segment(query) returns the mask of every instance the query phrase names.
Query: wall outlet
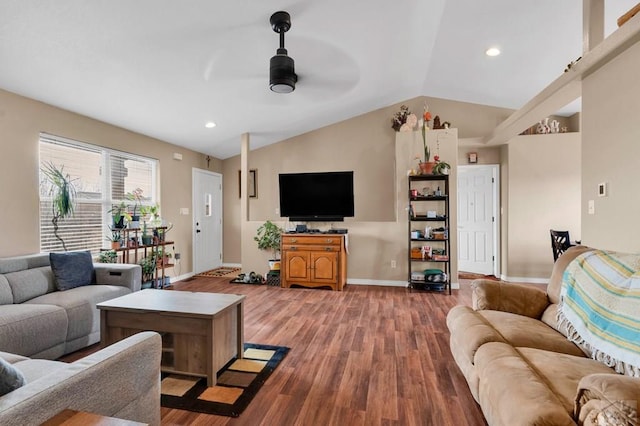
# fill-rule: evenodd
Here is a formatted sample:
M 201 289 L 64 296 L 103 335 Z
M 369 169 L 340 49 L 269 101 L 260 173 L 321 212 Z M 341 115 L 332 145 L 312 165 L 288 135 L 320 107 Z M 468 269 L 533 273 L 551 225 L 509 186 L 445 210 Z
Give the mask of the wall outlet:
M 588 214 L 590 215 L 594 215 L 595 213 L 595 204 L 594 200 L 588 200 Z
M 397 263 L 396 260 L 391 260 L 391 268 L 395 268 L 397 267 Z
M 189 208 L 180 208 L 180 215 L 189 215 Z

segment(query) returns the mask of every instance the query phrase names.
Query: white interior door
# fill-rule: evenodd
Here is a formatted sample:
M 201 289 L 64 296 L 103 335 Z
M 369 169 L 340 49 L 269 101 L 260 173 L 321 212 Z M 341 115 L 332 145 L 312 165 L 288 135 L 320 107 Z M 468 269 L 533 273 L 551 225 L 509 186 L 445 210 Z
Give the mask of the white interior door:
M 498 220 L 498 165 L 480 165 L 478 166 L 459 166 L 458 171 L 457 184 L 458 196 L 458 267 L 460 271 L 484 274 L 498 274 L 497 262 Z
M 193 269 L 194 273 L 200 273 L 221 266 L 222 262 L 222 175 L 204 170 L 193 168 Z

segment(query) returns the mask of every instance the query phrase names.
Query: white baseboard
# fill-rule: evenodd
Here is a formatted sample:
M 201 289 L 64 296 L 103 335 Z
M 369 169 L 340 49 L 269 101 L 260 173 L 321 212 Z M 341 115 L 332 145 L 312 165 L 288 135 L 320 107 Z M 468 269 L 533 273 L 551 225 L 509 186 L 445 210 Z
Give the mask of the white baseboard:
M 172 283 L 190 278 L 195 275 L 193 272 L 191 272 L 189 273 L 174 277 L 170 277 L 170 282 Z
M 366 279 L 355 279 L 347 278 L 347 285 L 372 285 L 377 286 L 400 287 L 407 287 L 407 281 L 376 280 Z M 459 283 L 452 283 L 452 289 L 459 289 Z
M 509 282 L 525 283 L 536 284 L 548 284 L 549 280 L 548 278 L 542 278 L 520 277 L 511 277 L 503 275 L 501 275 L 500 278 L 501 280 Z

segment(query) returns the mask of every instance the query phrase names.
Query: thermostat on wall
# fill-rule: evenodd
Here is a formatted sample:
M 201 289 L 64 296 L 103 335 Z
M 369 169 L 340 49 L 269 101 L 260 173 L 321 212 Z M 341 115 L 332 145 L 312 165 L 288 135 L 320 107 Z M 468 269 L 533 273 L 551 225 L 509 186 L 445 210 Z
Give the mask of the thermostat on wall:
M 599 183 L 598 186 L 598 196 L 601 197 L 606 197 L 607 195 L 607 187 L 606 183 Z

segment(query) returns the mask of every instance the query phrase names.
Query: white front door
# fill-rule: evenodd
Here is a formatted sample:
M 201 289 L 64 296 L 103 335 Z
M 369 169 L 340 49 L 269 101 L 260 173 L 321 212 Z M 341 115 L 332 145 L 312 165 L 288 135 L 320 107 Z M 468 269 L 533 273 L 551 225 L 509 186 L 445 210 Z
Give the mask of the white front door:
M 497 275 L 497 246 L 498 220 L 498 169 L 498 165 L 481 165 L 477 166 L 459 166 L 457 179 L 458 201 L 458 267 L 460 271 L 491 275 Z
M 221 266 L 222 262 L 222 175 L 204 170 L 193 168 L 193 272 L 197 274 Z

